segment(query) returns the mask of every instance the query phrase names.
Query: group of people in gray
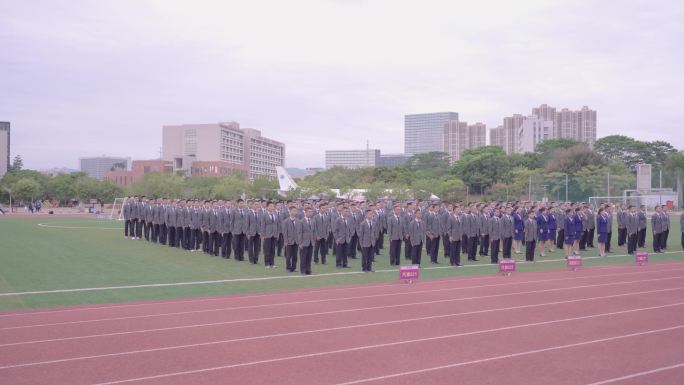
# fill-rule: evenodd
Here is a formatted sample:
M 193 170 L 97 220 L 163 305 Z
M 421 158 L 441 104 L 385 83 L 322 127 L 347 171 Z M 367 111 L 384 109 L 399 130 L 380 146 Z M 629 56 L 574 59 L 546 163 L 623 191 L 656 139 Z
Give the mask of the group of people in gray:
M 614 215 L 612 204 L 601 204 L 596 213 L 593 205 L 581 203 L 509 202 L 454 204 L 416 200 L 398 202 L 387 199 L 360 202 L 343 200 L 329 202 L 325 201 L 210 200 L 152 199 L 137 196 L 127 198 L 123 210 L 125 236 L 197 252 L 201 250 L 210 255 L 244 262 L 245 252 L 250 263 L 257 265 L 262 254 L 267 270 L 276 268 L 275 257 L 285 255 L 285 269 L 305 275 L 312 275 L 312 263 L 327 264 L 329 252 L 334 256 L 336 268 L 350 268 L 349 263 L 360 254 L 362 272 L 373 272 L 373 263 L 388 240 L 390 265 L 401 265 L 401 254 L 413 264 L 421 264 L 424 249 L 432 264 L 439 264 L 440 243 L 445 257 L 451 266 L 461 266 L 461 253 L 470 261 L 478 261 L 478 257 L 489 257 L 491 263 L 498 263 L 499 257 L 510 258 L 525 248 L 525 260 L 533 262 L 537 247 L 542 257 L 555 249 L 566 249 L 566 256 L 594 247 L 594 232 L 598 234 L 599 256 L 610 252 L 613 216 L 617 217 L 618 245 L 627 244 L 629 254 L 644 246 L 647 220 L 645 208 L 620 206 Z M 670 220 L 665 208 L 658 206 L 651 216 L 655 253 L 666 249 Z

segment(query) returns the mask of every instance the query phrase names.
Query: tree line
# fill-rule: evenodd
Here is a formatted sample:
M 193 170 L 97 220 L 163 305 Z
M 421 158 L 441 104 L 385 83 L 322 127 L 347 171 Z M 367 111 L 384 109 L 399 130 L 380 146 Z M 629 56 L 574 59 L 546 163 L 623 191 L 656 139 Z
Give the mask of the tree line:
M 457 162 L 450 163 L 446 153 L 436 152 L 415 155 L 404 164 L 394 168 L 380 167 L 350 169 L 335 167 L 298 180 L 299 189 L 288 192 L 287 198 L 299 198 L 319 195 L 333 197 L 331 189 L 338 189 L 345 193 L 354 188 L 367 189 L 366 197 L 385 196 L 388 189 L 396 199 L 420 198 L 425 199 L 434 194 L 447 201 L 463 201 L 468 193 L 476 199 L 492 200 L 519 199 L 527 197 L 532 186 L 537 190 L 543 187 L 545 196 L 565 198 L 567 177 L 569 200 L 583 200 L 590 196 L 621 195 L 622 190 L 634 188 L 636 164 L 647 163 L 653 165 L 654 181 L 660 170 L 665 171 L 664 185 L 681 187 L 680 177 L 684 169 L 684 156 L 671 145 L 663 141 L 646 142 L 619 135 L 600 138 L 592 148 L 581 142 L 571 139 L 558 139 L 541 142 L 534 152 L 507 154 L 498 146 L 488 146 L 466 150 Z M 10 193 L 15 201 L 43 199 L 56 200 L 63 204 L 73 200 L 84 201 L 95 199 L 103 203 L 112 202 L 114 198 L 126 195 L 143 195 L 153 197 L 178 197 L 204 199 L 234 199 L 240 197 L 274 199 L 278 197 L 278 182 L 259 177 L 251 183 L 239 174 L 222 177 L 194 176 L 160 173 L 148 173 L 133 185 L 124 187 L 91 178 L 80 172 L 51 177 L 37 171 L 24 169 L 21 157 L 17 156 L 4 177 L 0 181 L 0 201 L 8 202 Z

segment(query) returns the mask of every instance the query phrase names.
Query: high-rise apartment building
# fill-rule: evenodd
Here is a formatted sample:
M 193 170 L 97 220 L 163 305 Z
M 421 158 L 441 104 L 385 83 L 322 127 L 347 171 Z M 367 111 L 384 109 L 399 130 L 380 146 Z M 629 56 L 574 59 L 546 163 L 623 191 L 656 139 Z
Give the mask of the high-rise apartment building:
M 444 146 L 442 151 L 448 154 L 449 160 L 452 162 L 458 161 L 464 151 L 468 149 L 481 147 L 486 145 L 486 125 L 479 122 L 469 126 L 466 122 L 462 122 L 455 120 L 444 124 L 443 129 L 443 140 Z
M 105 175 L 110 171 L 119 170 L 125 171 L 130 169 L 131 158 L 121 157 L 99 156 L 101 157 L 83 157 L 79 159 L 80 171 L 83 172 L 90 177 L 100 180 L 105 179 Z
M 597 132 L 597 126 L 596 111 L 589 109 L 586 105 L 579 110 L 575 111 L 564 108 L 560 110 L 545 104 L 532 108 L 532 114 L 528 116 L 518 114 L 504 118 L 503 127 L 490 130 L 490 144 L 501 146 L 509 154 L 516 152 L 533 152 L 539 139 L 544 140 L 562 138 L 572 138 L 593 146 L 596 140 Z M 540 127 L 542 128 L 542 133 L 533 130 Z
M 438 113 L 410 114 L 404 117 L 405 122 L 404 131 L 405 149 L 404 153 L 409 156 L 417 154 L 438 151 L 443 151 L 444 145 L 444 125 L 451 121 L 458 121 L 458 113 L 454 112 L 440 112 Z
M 4 122 L 0 122 L 0 178 L 2 178 L 5 174 L 11 165 L 10 160 L 10 122 L 6 122 L 2 121 Z
M 272 179 L 277 177 L 276 167 L 285 165 L 285 144 L 262 136 L 259 130 L 248 128 L 241 129 L 238 122 L 225 122 L 213 124 L 198 124 L 168 125 L 163 127 L 162 159 L 173 162 L 173 170 L 182 170 L 189 174 L 193 171 L 192 163 L 197 161 L 208 162 L 226 162 L 220 169 L 230 169 L 228 163 L 243 165 L 247 171 L 247 177 L 251 180 L 260 177 Z M 235 167 L 236 171 L 243 168 Z

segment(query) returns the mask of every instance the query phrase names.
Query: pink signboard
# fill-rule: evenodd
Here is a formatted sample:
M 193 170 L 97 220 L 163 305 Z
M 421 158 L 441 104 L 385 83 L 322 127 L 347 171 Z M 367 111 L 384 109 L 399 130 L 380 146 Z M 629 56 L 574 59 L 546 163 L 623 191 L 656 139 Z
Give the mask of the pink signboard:
M 641 265 L 646 265 L 648 262 L 648 253 L 646 252 L 637 252 L 635 256 L 635 260 L 636 264 Z
M 513 259 L 501 259 L 499 262 L 499 273 L 503 274 L 508 275 L 516 271 L 516 261 Z
M 572 255 L 567 257 L 567 265 L 568 269 L 573 270 L 578 270 L 582 265 L 582 257 L 580 256 L 574 256 Z
M 405 265 L 400 267 L 400 280 L 407 282 L 411 282 L 419 279 L 420 271 L 420 265 Z

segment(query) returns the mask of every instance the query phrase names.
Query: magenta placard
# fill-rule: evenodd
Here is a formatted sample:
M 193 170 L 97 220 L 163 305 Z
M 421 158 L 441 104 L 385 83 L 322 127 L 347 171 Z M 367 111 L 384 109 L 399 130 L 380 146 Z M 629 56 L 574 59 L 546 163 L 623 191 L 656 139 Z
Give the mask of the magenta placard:
M 648 263 L 648 253 L 646 252 L 637 252 L 635 256 L 635 262 L 640 265 L 644 265 Z
M 513 259 L 501 259 L 499 262 L 499 273 L 505 274 L 509 274 L 516 271 L 516 261 Z
M 567 267 L 572 270 L 576 270 L 580 268 L 582 265 L 582 257 L 580 256 L 568 256 L 567 259 Z
M 418 280 L 420 273 L 420 269 L 419 265 L 405 265 L 400 267 L 400 280 L 407 281 L 411 281 Z

